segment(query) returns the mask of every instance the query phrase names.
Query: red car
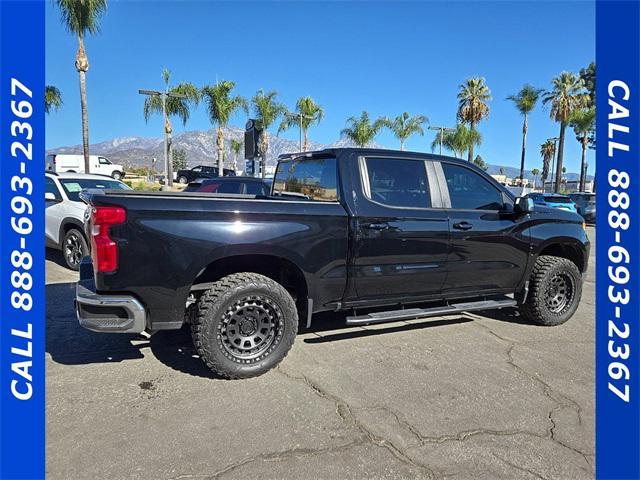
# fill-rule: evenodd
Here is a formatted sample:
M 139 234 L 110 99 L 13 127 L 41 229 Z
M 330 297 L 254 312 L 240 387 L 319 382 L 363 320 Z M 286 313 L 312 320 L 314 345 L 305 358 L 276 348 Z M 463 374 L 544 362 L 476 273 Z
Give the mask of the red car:
M 210 179 L 197 179 L 196 181 L 190 182 L 184 190 L 186 192 L 199 192 L 216 193 L 239 194 L 265 196 L 270 194 L 271 186 L 261 179 L 252 177 L 241 177 L 226 177 Z

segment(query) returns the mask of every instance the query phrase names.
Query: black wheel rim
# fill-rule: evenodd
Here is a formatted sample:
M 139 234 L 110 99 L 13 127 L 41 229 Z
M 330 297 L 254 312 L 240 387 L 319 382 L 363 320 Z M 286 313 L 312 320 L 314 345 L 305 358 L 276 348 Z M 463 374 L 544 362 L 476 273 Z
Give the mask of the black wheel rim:
M 547 308 L 551 313 L 560 314 L 567 310 L 572 305 L 575 289 L 575 285 L 573 277 L 571 275 L 564 273 L 558 273 L 551 278 L 545 292 L 545 301 Z
M 79 265 L 84 254 L 81 240 L 79 236 L 75 234 L 71 234 L 65 239 L 64 251 L 65 257 L 68 263 L 74 267 Z
M 252 295 L 240 299 L 230 305 L 221 320 L 219 340 L 226 353 L 238 361 L 250 362 L 269 354 L 279 343 L 282 337 L 284 323 L 281 309 L 273 300 L 268 297 L 260 295 Z

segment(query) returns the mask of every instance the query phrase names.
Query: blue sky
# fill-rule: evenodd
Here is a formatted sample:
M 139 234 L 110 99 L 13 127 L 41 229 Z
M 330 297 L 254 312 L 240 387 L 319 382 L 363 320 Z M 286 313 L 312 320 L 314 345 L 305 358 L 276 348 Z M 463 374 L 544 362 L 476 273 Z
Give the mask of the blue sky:
M 404 111 L 425 114 L 435 125 L 455 125 L 457 86 L 470 76 L 484 76 L 493 94 L 490 117 L 479 126 L 484 141 L 477 150 L 488 163 L 519 166 L 522 118 L 506 97 L 518 91 L 525 82 L 546 89 L 552 77 L 564 70 L 577 71 L 595 58 L 595 8 L 593 2 L 462 1 L 458 2 L 264 2 L 110 1 L 100 34 L 86 40 L 90 69 L 87 76 L 91 143 L 124 136 L 162 136 L 160 117 L 145 123 L 142 113 L 143 98 L 136 92 L 140 88 L 157 89 L 162 87 L 161 70 L 164 65 L 172 70 L 173 82 L 190 81 L 200 86 L 224 79 L 236 81 L 237 92 L 250 98 L 258 88 L 278 90 L 281 100 L 292 109 L 298 96 L 310 95 L 325 108 L 325 120 L 310 132 L 311 139 L 324 143 L 335 142 L 348 117 L 367 109 L 372 116 L 395 116 Z M 81 143 L 78 78 L 74 65 L 77 40 L 62 27 L 54 2 L 47 2 L 47 83 L 55 85 L 63 92 L 64 107 L 47 117 L 47 148 Z M 527 168 L 540 167 L 539 145 L 547 138 L 558 135 L 559 126 L 550 120 L 548 108 L 539 107 L 530 118 Z M 572 132 L 568 132 L 564 159 L 569 171 L 579 172 L 580 148 Z M 407 144 L 408 150 L 429 150 L 435 132 L 425 131 L 425 137 L 412 137 Z M 192 115 L 186 130 L 211 128 L 202 105 Z M 397 147 L 398 141 L 385 131 L 376 141 L 388 147 Z M 243 113 L 230 123 L 242 126 L 246 119 Z M 296 130 L 282 135 L 296 140 Z M 594 166 L 594 153 L 589 151 L 589 163 Z M 174 122 L 175 132 L 186 129 Z

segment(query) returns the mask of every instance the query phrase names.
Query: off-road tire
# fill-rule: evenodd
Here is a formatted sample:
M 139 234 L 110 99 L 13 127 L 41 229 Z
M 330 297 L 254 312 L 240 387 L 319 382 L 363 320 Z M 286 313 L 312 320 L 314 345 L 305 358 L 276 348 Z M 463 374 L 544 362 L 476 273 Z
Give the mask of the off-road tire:
M 89 249 L 85 238 L 81 231 L 75 228 L 71 228 L 65 233 L 62 244 L 62 255 L 68 268 L 75 271 L 79 270 L 81 260 L 85 256 L 89 254 Z
M 572 317 L 579 304 L 582 291 L 582 276 L 576 264 L 565 258 L 544 255 L 538 257 L 534 266 L 529 281 L 529 290 L 526 302 L 519 307 L 521 315 L 527 320 L 535 324 L 545 326 L 556 326 L 564 323 Z M 562 302 L 557 301 L 558 295 L 553 295 L 564 288 L 565 297 L 571 297 Z M 557 287 L 558 282 L 565 287 Z
M 192 316 L 191 331 L 194 344 L 197 352 L 208 367 L 219 376 L 230 379 L 248 378 L 264 374 L 284 359 L 294 342 L 298 328 L 298 315 L 295 303 L 291 296 L 280 284 L 269 278 L 259 274 L 246 272 L 228 275 L 214 283 L 199 299 L 196 314 Z M 234 333 L 232 324 L 235 320 L 235 341 L 243 330 L 245 321 L 249 328 L 255 325 L 257 331 L 265 316 L 275 321 L 271 336 L 272 340 L 261 353 L 258 349 L 255 358 L 246 358 L 236 351 L 246 346 L 232 343 Z M 255 308 L 256 302 L 265 310 L 251 315 L 251 308 Z M 248 343 L 252 344 L 259 334 L 255 331 L 250 335 L 257 335 Z M 236 318 L 243 319 L 238 322 Z

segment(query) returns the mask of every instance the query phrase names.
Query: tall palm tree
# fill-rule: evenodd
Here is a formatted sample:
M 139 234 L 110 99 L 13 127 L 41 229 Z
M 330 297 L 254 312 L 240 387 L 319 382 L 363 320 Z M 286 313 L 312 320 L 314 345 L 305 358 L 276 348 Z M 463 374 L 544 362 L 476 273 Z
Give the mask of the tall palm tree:
M 558 187 L 561 184 L 562 174 L 565 131 L 573 112 L 585 105 L 588 97 L 584 94 L 584 84 L 582 79 L 577 75 L 573 73 L 564 71 L 560 75 L 552 80 L 552 89 L 545 92 L 543 96 L 543 104 L 551 104 L 550 117 L 555 121 L 560 123 L 560 131 L 557 156 L 557 162 L 555 176 L 555 182 Z
M 214 85 L 206 86 L 201 89 L 201 94 L 202 98 L 206 104 L 210 121 L 216 127 L 217 131 L 216 145 L 217 147 L 217 162 L 219 175 L 222 176 L 223 169 L 224 145 L 224 134 L 223 129 L 227 126 L 232 115 L 241 109 L 248 113 L 248 105 L 246 99 L 238 95 L 232 95 L 231 93 L 235 86 L 235 82 L 222 80 Z
M 484 77 L 475 77 L 469 79 L 463 84 L 459 86 L 460 91 L 457 96 L 458 100 L 458 117 L 459 121 L 469 124 L 471 131 L 476 131 L 478 122 L 487 117 L 490 110 L 487 102 L 492 99 L 490 90 L 487 85 Z M 471 144 L 468 151 L 468 161 L 472 162 L 474 150 L 474 145 Z
M 540 149 L 540 153 L 543 159 L 543 165 L 541 177 L 544 192 L 546 181 L 549 176 L 551 163 L 555 155 L 556 148 L 554 140 L 549 139 L 541 145 Z
M 533 176 L 533 187 L 535 190 L 538 175 L 540 174 L 540 170 L 536 168 L 535 168 L 531 170 L 531 172 Z
M 75 67 L 79 75 L 82 128 L 83 152 L 86 173 L 90 173 L 89 150 L 89 135 L 86 84 L 86 73 L 90 67 L 84 44 L 85 34 L 95 34 L 99 32 L 99 19 L 107 8 L 107 0 L 55 0 L 61 13 L 61 20 L 68 31 L 77 36 L 78 46 L 75 61 Z
M 520 180 L 522 186 L 523 185 L 525 164 L 526 146 L 526 139 L 528 128 L 528 115 L 535 107 L 539 97 L 543 90 L 544 89 L 538 89 L 526 83 L 516 95 L 512 95 L 506 98 L 512 101 L 518 110 L 523 116 L 522 139 L 522 144 L 520 168 Z
M 179 118 L 184 126 L 190 117 L 191 108 L 198 105 L 200 98 L 200 90 L 191 83 L 184 82 L 179 84 L 174 87 L 170 87 L 171 71 L 165 67 L 162 72 L 162 76 L 165 86 L 165 93 L 176 93 L 184 96 L 184 98 L 179 98 L 170 96 L 166 98 L 166 121 L 164 127 L 168 161 L 168 170 L 166 173 L 169 181 L 171 181 L 172 171 L 172 126 L 170 117 L 175 116 Z M 150 95 L 145 98 L 143 110 L 144 118 L 147 123 L 152 114 L 163 114 L 163 101 L 161 96 L 157 95 Z
M 454 152 L 455 156 L 462 158 L 465 152 L 467 152 L 475 145 L 479 145 L 481 142 L 481 135 L 478 131 L 469 129 L 464 124 L 458 124 L 455 130 L 439 130 L 439 131 L 431 145 L 432 152 L 442 144 L 447 149 Z
M 370 143 L 371 143 L 381 130 L 383 128 L 388 125 L 389 120 L 384 117 L 380 117 L 372 122 L 367 111 L 363 111 L 359 117 L 353 116 L 347 119 L 347 125 L 341 132 L 341 136 L 345 137 L 352 141 L 358 147 L 365 147 Z
M 234 156 L 234 170 L 238 171 L 237 164 L 238 156 L 241 151 L 244 144 L 245 143 L 241 140 L 231 139 L 230 143 L 231 151 L 233 152 Z
M 261 160 L 261 176 L 265 179 L 266 171 L 266 158 L 268 153 L 269 141 L 269 137 L 268 130 L 275 122 L 285 114 L 287 110 L 285 106 L 277 100 L 277 91 L 264 92 L 261 88 L 254 96 L 251 101 L 256 119 L 258 128 L 262 130 L 261 138 L 259 147 Z
M 581 164 L 579 186 L 579 191 L 582 192 L 585 190 L 585 185 L 587 169 L 586 157 L 586 153 L 589 146 L 591 135 L 595 128 L 595 108 L 592 107 L 587 109 L 580 109 L 575 111 L 572 115 L 570 120 L 570 124 L 576 135 L 576 139 L 580 142 L 582 149 Z
M 49 114 L 53 110 L 57 110 L 61 107 L 63 103 L 62 99 L 62 95 L 60 91 L 57 87 L 49 85 L 45 85 L 45 113 Z
M 410 116 L 406 111 L 388 123 L 388 127 L 393 132 L 395 136 L 400 142 L 400 150 L 404 150 L 404 143 L 411 135 L 415 134 L 424 135 L 422 124 L 428 121 L 427 117 L 423 115 Z
M 278 133 L 289 129 L 293 127 L 300 127 L 303 138 L 302 151 L 308 151 L 308 130 L 312 124 L 319 124 L 324 116 L 324 109 L 319 105 L 309 95 L 298 99 L 296 103 L 295 113 L 287 114 L 280 125 Z

